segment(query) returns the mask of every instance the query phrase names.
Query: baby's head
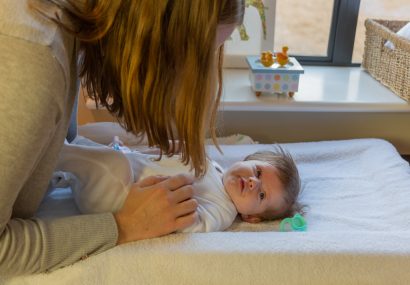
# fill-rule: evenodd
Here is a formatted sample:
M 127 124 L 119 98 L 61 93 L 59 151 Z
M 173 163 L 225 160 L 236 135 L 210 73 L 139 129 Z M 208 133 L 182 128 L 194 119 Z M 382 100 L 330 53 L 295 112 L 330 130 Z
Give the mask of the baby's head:
M 249 155 L 243 160 L 234 164 L 223 174 L 223 183 L 226 191 L 231 198 L 243 220 L 248 222 L 255 223 L 265 220 L 277 219 L 290 216 L 295 212 L 300 210 L 300 206 L 297 200 L 300 190 L 300 180 L 297 168 L 293 159 L 289 153 L 283 150 L 280 146 L 276 146 L 275 151 L 262 151 Z

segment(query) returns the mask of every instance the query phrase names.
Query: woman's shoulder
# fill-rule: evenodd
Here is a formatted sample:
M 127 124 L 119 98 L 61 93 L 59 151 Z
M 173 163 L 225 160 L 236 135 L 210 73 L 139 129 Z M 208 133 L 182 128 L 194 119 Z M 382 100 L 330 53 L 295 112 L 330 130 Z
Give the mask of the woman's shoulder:
M 0 0 L 0 34 L 24 40 L 46 46 L 50 46 L 54 42 L 56 34 L 58 28 L 56 24 L 46 19 L 36 11 L 29 7 L 29 0 Z
M 26 55 L 33 59 L 50 58 L 53 62 L 56 61 L 58 69 L 62 71 L 65 80 L 65 84 L 70 84 L 70 86 L 66 85 L 67 90 L 73 84 L 77 84 L 76 68 L 73 63 L 77 61 L 75 57 L 78 48 L 74 37 L 66 32 L 55 23 L 47 19 L 38 12 L 31 8 L 29 4 L 36 1 L 30 0 L 0 0 L 0 36 L 2 43 L 0 46 L 0 52 L 4 52 L 4 50 L 20 53 L 24 51 Z M 47 10 L 47 14 L 57 12 L 59 10 Z M 13 50 L 13 46 L 18 46 L 19 50 Z

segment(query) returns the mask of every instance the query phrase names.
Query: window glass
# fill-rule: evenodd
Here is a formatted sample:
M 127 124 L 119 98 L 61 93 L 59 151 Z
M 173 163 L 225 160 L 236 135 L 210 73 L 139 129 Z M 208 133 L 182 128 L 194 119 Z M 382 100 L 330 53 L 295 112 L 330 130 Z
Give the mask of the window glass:
M 356 32 L 352 63 L 361 63 L 364 51 L 365 33 L 365 28 L 364 23 L 366 18 L 388 20 L 410 20 L 410 0 L 361 0 L 360 7 Z
M 306 56 L 327 56 L 327 52 L 334 2 L 329 0 L 276 0 L 276 16 L 274 44 L 275 51 L 279 50 L 285 45 L 289 47 L 289 53 L 293 55 Z

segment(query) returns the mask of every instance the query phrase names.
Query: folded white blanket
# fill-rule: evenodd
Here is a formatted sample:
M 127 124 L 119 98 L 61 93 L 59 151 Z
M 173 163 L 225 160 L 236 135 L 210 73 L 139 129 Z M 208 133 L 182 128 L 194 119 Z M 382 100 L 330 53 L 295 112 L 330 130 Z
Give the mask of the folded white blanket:
M 132 243 L 118 247 L 70 266 L 47 274 L 10 279 L 7 284 L 203 284 L 406 284 L 410 278 L 410 168 L 389 142 L 376 139 L 360 139 L 355 140 L 286 144 L 282 145 L 293 154 L 301 174 L 303 187 L 300 201 L 308 206 L 306 217 L 308 224 L 308 232 L 277 232 L 278 222 L 271 222 L 254 225 L 236 221 L 227 232 L 196 234 L 174 234 L 164 237 Z M 223 146 L 224 157 L 211 146 L 209 150 L 210 156 L 218 161 L 224 167 L 254 151 L 272 148 L 272 145 L 255 145 Z M 56 199 L 47 201 L 50 205 L 60 201 Z M 41 215 L 48 215 L 44 210 Z

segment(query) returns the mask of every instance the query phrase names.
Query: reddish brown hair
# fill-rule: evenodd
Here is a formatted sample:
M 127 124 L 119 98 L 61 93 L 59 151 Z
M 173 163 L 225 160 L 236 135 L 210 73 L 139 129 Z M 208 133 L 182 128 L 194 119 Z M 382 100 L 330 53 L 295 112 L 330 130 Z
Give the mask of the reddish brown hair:
M 184 164 L 191 163 L 197 176 L 206 173 L 206 156 L 204 146 L 205 134 L 208 129 L 215 142 L 215 118 L 221 95 L 221 69 L 223 49 L 215 47 L 216 32 L 218 24 L 242 24 L 244 9 L 244 0 L 94 0 L 83 1 L 65 0 L 32 0 L 60 8 L 63 16 L 47 14 L 43 6 L 36 5 L 36 9 L 75 35 L 81 46 L 81 75 L 89 97 L 105 107 L 118 118 L 123 127 L 136 135 L 147 135 L 150 146 L 159 146 L 164 154 L 171 156 L 180 150 Z M 177 148 L 175 143 L 178 138 L 181 142 Z

